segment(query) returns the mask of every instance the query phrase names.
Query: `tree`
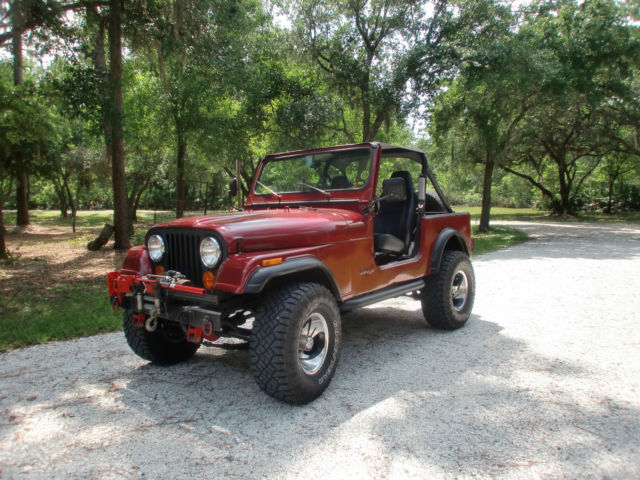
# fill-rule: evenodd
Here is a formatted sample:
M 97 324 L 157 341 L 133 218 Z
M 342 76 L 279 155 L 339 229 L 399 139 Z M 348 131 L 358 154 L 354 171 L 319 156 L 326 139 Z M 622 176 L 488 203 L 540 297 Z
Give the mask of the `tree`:
M 351 107 L 356 109 L 360 120 L 360 133 L 350 132 L 351 136 L 366 142 L 374 140 L 383 124 L 389 125 L 393 118 L 400 117 L 403 108 L 409 108 L 410 80 L 415 82 L 414 90 L 425 96 L 431 92 L 436 77 L 447 67 L 447 43 L 454 30 L 451 23 L 452 15 L 447 1 L 437 1 L 424 5 L 397 0 L 343 0 L 331 2 L 323 0 L 306 0 L 290 6 L 300 44 L 326 74 L 328 80 Z
M 459 75 L 437 98 L 432 117 L 432 131 L 435 137 L 448 142 L 450 136 L 443 133 L 451 131 L 466 138 L 464 153 L 471 162 L 482 164 L 484 168 L 482 184 L 482 206 L 479 229 L 482 233 L 488 231 L 492 196 L 492 181 L 496 164 L 502 161 L 505 153 L 511 142 L 514 131 L 531 107 L 532 88 L 535 83 L 535 70 L 530 63 L 526 44 L 514 31 L 516 19 L 508 8 L 489 0 L 464 3 L 461 18 L 465 28 L 460 30 L 459 52 L 456 56 Z
M 260 22 L 260 10 L 258 4 L 251 0 L 213 3 L 201 0 L 161 4 L 154 13 L 154 21 L 149 24 L 144 36 L 138 35 L 137 40 L 144 49 L 148 67 L 152 70 L 159 80 L 163 92 L 159 98 L 175 138 L 176 204 L 176 217 L 183 217 L 185 208 L 187 158 L 190 145 L 199 135 L 215 135 L 217 129 L 224 130 L 224 126 L 219 124 L 222 111 L 231 106 L 226 97 L 244 81 L 240 73 L 244 49 L 242 41 L 255 22 Z
M 607 121 L 606 114 L 609 105 L 629 92 L 623 88 L 640 46 L 631 38 L 629 29 L 621 17 L 618 7 L 613 1 L 596 0 L 580 3 L 569 0 L 542 3 L 522 28 L 536 50 L 536 61 L 544 66 L 545 77 L 541 79 L 534 106 L 518 130 L 518 146 L 513 150 L 514 161 L 512 165 L 501 165 L 505 170 L 527 180 L 547 198 L 556 213 L 564 214 L 575 211 L 578 206 L 581 188 L 606 154 L 616 149 L 609 133 L 614 123 Z
M 0 63 L 0 144 L 2 145 L 3 167 L 4 173 L 14 179 L 19 190 L 22 179 L 30 174 L 46 175 L 51 169 L 53 154 L 62 140 L 59 134 L 60 120 L 52 106 L 39 78 L 30 75 L 18 86 L 9 80 L 8 63 Z M 19 195 L 16 203 L 20 205 L 21 199 Z M 8 180 L 9 184 L 15 183 Z
M 81 9 L 86 2 L 74 2 L 50 0 L 16 0 L 12 2 L 0 1 L 0 46 L 11 39 L 11 52 L 13 60 L 13 74 L 14 86 L 21 87 L 23 83 L 23 37 L 26 32 L 39 28 L 43 28 L 54 31 L 61 27 L 61 17 L 66 11 Z M 28 192 L 29 184 L 29 172 L 26 165 L 25 153 L 17 149 L 13 154 L 14 174 L 17 180 L 16 196 L 17 212 L 17 225 L 24 226 L 29 224 Z M 20 91 L 19 87 L 16 91 Z

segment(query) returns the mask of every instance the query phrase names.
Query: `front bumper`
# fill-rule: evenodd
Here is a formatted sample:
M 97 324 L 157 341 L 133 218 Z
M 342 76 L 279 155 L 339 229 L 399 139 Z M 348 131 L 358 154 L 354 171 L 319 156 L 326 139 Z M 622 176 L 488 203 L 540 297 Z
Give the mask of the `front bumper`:
M 183 278 L 177 272 L 160 275 L 143 275 L 123 270 L 108 273 L 107 277 L 109 294 L 114 312 L 121 308 L 132 311 L 134 325 L 140 328 L 145 328 L 149 331 L 155 331 L 159 322 L 174 322 L 181 326 L 185 333 L 187 340 L 193 343 L 199 343 L 204 339 L 215 341 L 222 330 L 221 320 L 222 314 L 217 308 L 219 301 L 217 296 L 209 293 L 203 288 L 186 285 Z

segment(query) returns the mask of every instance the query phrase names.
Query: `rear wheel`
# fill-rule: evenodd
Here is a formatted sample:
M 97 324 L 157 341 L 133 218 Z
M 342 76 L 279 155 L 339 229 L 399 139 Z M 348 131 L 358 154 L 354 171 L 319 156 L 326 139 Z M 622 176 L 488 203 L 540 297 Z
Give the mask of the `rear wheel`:
M 188 342 L 184 334 L 179 326 L 173 327 L 166 325 L 160 323 L 154 332 L 150 332 L 144 328 L 139 328 L 133 324 L 133 318 L 134 312 L 128 310 L 124 312 L 123 325 L 125 336 L 130 347 L 138 356 L 153 363 L 161 365 L 171 365 L 185 360 L 193 356 L 198 349 L 200 345 Z
M 473 268 L 467 255 L 459 251 L 444 251 L 439 272 L 428 277 L 422 295 L 422 308 L 424 316 L 428 323 L 436 328 L 451 330 L 459 328 L 465 324 L 470 316 L 473 307 L 475 292 L 475 278 Z
M 261 306 L 258 308 L 250 339 L 250 360 L 252 372 L 260 388 L 271 396 L 287 402 L 300 404 L 307 403 L 321 395 L 330 382 L 336 368 L 341 346 L 341 328 L 340 315 L 334 297 L 324 286 L 312 283 L 298 283 L 284 286 L 270 292 Z

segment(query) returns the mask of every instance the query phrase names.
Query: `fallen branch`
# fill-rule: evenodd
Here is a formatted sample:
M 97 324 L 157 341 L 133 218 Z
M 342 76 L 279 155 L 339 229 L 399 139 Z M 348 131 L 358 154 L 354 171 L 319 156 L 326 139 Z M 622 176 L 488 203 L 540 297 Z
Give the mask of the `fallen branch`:
M 87 243 L 87 249 L 91 251 L 97 251 L 108 242 L 111 237 L 114 233 L 115 230 L 113 226 L 108 224 L 105 224 L 99 236 L 95 239 Z

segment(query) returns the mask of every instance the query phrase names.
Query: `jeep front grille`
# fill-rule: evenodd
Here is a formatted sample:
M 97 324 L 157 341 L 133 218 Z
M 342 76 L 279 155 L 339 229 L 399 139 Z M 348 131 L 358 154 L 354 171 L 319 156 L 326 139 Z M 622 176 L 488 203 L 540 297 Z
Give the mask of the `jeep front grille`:
M 202 232 L 186 231 L 175 231 L 168 231 L 163 233 L 166 241 L 166 258 L 163 262 L 166 270 L 176 270 L 183 274 L 197 286 L 202 286 L 202 276 L 204 272 L 204 267 L 201 262 L 199 250 L 200 242 L 203 236 Z

